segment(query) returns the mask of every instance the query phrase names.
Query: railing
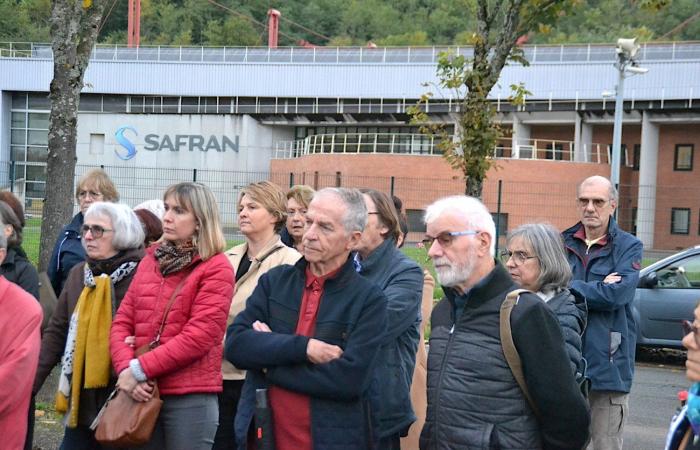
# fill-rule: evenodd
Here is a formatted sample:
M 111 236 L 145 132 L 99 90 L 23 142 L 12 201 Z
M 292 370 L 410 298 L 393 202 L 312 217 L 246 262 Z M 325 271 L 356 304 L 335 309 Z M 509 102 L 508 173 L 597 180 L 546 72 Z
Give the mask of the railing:
M 123 45 L 98 44 L 94 48 L 91 58 L 95 60 L 120 61 L 254 63 L 344 64 L 349 63 L 374 64 L 436 64 L 439 53 L 450 50 L 456 54 L 473 57 L 473 47 L 451 46 L 417 47 L 385 47 L 375 48 L 353 47 L 319 47 L 315 48 L 287 47 L 272 48 L 264 47 L 207 47 L 143 46 L 130 48 Z M 615 45 L 584 44 L 580 45 L 536 45 L 523 47 L 524 56 L 531 63 L 614 62 L 616 57 Z M 671 42 L 667 43 L 646 43 L 641 45 L 639 56 L 642 61 L 700 60 L 700 42 Z M 51 45 L 44 43 L 0 42 L 0 57 L 52 59 Z
M 438 145 L 439 140 L 423 134 L 377 133 L 340 134 L 319 134 L 292 141 L 277 141 L 275 149 L 275 159 L 288 159 L 317 154 L 393 154 L 430 156 L 443 154 Z M 514 149 L 511 138 L 501 138 L 495 146 L 492 156 L 497 158 L 588 162 L 606 164 L 610 161 L 609 146 L 596 143 L 582 144 L 580 153 L 575 150 L 575 142 L 545 139 L 518 140 Z M 629 161 L 624 162 L 629 166 Z

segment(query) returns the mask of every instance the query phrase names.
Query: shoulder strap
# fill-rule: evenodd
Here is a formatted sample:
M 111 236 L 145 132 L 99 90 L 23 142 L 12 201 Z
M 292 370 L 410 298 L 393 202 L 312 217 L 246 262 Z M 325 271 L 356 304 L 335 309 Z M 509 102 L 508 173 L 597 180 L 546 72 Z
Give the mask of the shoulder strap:
M 500 333 L 501 343 L 505 358 L 515 379 L 536 416 L 540 418 L 540 413 L 529 392 L 523 374 L 521 361 L 513 340 L 510 320 L 513 307 L 517 304 L 521 294 L 530 291 L 523 289 L 517 289 L 509 292 L 501 306 L 500 313 Z
M 177 285 L 166 306 L 160 324 L 158 332 L 153 341 L 149 345 L 149 347 L 154 348 L 159 345 L 160 339 L 165 326 L 167 317 L 177 297 L 184 285 L 187 279 L 196 266 L 202 261 L 198 260 L 193 263 L 187 268 L 187 272 Z

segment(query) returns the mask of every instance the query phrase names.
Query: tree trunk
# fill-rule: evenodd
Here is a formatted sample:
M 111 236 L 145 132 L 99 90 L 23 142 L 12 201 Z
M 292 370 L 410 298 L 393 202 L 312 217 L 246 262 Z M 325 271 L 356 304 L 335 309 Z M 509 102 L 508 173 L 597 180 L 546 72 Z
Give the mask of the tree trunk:
M 78 110 L 84 75 L 92 49 L 96 40 L 99 26 L 105 6 L 106 0 L 52 0 L 51 28 L 54 69 L 54 73 L 50 88 L 51 109 L 49 119 L 46 194 L 42 216 L 39 270 L 43 271 L 47 269 L 53 246 L 60 231 L 71 217 L 74 203 L 73 189 L 76 160 L 77 124 Z
M 480 201 L 482 197 L 483 181 L 475 177 L 470 177 L 466 179 L 465 190 L 465 194 L 479 199 Z

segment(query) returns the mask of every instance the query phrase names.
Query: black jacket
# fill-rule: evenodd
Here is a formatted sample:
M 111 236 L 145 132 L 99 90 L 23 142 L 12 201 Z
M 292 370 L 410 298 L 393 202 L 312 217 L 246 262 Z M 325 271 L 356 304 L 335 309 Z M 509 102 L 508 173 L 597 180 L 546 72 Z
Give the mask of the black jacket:
M 581 394 L 570 367 L 561 330 L 554 314 L 541 299 L 533 294 L 522 294 L 511 315 L 511 327 L 514 342 L 521 358 L 524 377 L 529 391 L 542 415 L 538 418 L 530 407 L 505 361 L 499 335 L 499 311 L 506 294 L 517 287 L 503 267 L 498 263 L 496 268 L 463 296 L 465 306 L 461 316 L 455 320 L 455 292 L 446 288 L 446 297 L 433 309 L 428 368 L 428 411 L 420 442 L 421 449 L 489 448 L 510 449 L 581 449 L 587 441 L 590 417 L 586 401 Z
M 18 285 L 37 299 L 39 299 L 39 283 L 37 270 L 31 263 L 21 247 L 8 247 L 6 258 L 0 266 L 0 275 L 2 275 L 9 281 Z
M 306 351 L 309 338 L 295 334 L 304 287 L 307 262 L 302 258 L 295 266 L 279 266 L 262 275 L 243 312 L 239 313 L 228 329 L 224 356 L 237 367 L 248 370 L 235 421 L 238 448 L 245 449 L 247 433 L 252 422 L 255 408 L 255 389 L 275 385 L 310 397 L 313 449 L 362 450 L 375 448 L 378 434 L 377 408 L 378 400 L 376 360 L 386 327 L 386 298 L 379 288 L 355 272 L 351 258 L 346 262 L 338 275 L 325 283 L 315 327 L 314 338 L 343 348 L 343 357 L 325 364 L 313 364 L 308 361 Z M 254 331 L 251 324 L 257 320 L 267 323 L 273 332 L 267 333 Z
M 379 365 L 381 385 L 380 434 L 382 438 L 398 434 L 405 435 L 409 427 L 416 419 L 411 403 L 410 392 L 419 338 L 423 277 L 422 269 L 414 262 L 397 249 L 395 240 L 390 238 L 386 240 L 361 262 L 360 274 L 376 284 L 382 289 L 387 299 L 388 322 L 386 340 L 380 351 Z
M 586 374 L 586 362 L 582 354 L 582 336 L 586 326 L 587 320 L 587 310 L 585 299 L 577 293 L 572 292 L 567 289 L 564 289 L 553 296 L 547 303 L 556 315 L 562 330 L 565 339 L 567 352 L 569 356 L 572 369 L 576 376 L 577 382 L 580 382 Z

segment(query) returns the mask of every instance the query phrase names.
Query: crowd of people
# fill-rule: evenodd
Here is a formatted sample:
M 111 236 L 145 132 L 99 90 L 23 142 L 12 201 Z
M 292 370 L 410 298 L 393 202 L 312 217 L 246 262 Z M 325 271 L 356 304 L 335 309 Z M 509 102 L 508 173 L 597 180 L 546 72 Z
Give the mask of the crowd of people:
M 103 170 L 91 170 L 78 180 L 75 195 L 80 210 L 58 236 L 47 273 L 59 302 L 40 336 L 39 277 L 21 247 L 24 216 L 21 204 L 11 193 L 0 193 L 0 302 L 3 306 L 0 353 L 0 434 L 9 449 L 31 448 L 35 396 L 57 364 L 60 369 L 55 409 L 65 415 L 61 449 L 102 449 L 92 427 L 106 399 L 115 388 L 141 403 L 158 394 L 164 403 L 146 449 L 458 449 L 621 449 L 634 366 L 635 328 L 630 309 L 641 263 L 642 244 L 614 222 L 617 192 L 608 179 L 596 175 L 580 182 L 575 200 L 580 221 L 562 233 L 545 223 L 524 224 L 511 231 L 500 259 L 495 256 L 496 228 L 490 212 L 478 199 L 457 195 L 440 199 L 426 207 L 424 246 L 445 297 L 433 305 L 434 276 L 400 251 L 409 230 L 400 199 L 372 189 L 293 187 L 287 192 L 267 180 L 243 187 L 238 198 L 238 223 L 244 242 L 227 250 L 216 199 L 204 184 L 185 182 L 170 186 L 161 198 L 131 208 L 119 203 L 118 189 Z M 271 420 L 261 421 L 260 409 L 269 410 Z M 423 342 L 430 326 L 429 352 Z

